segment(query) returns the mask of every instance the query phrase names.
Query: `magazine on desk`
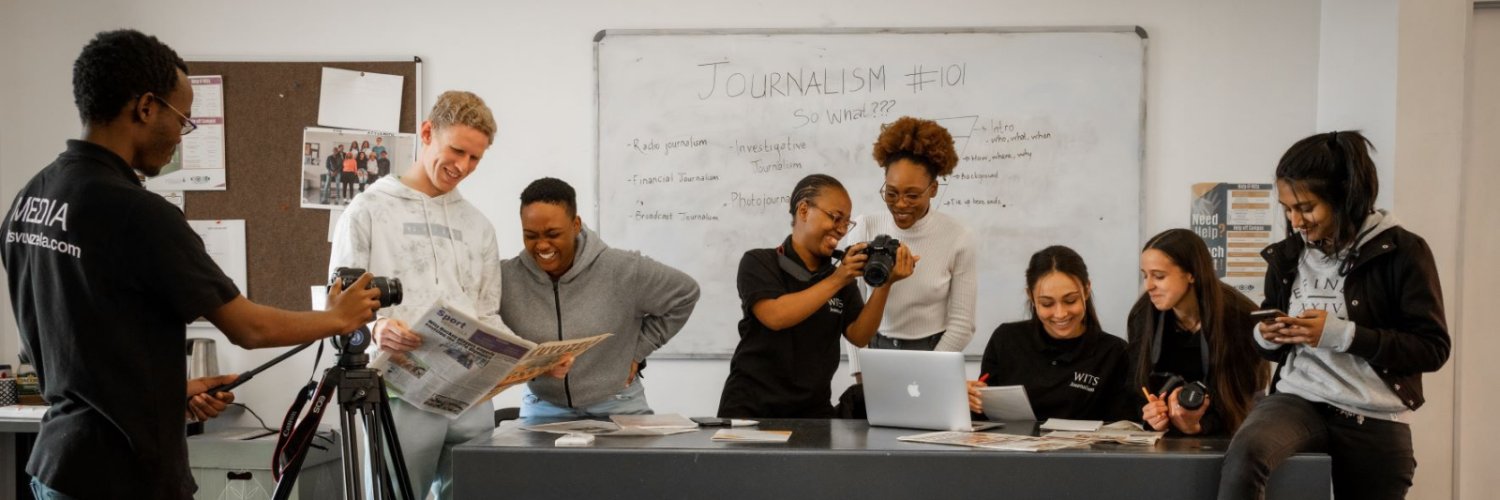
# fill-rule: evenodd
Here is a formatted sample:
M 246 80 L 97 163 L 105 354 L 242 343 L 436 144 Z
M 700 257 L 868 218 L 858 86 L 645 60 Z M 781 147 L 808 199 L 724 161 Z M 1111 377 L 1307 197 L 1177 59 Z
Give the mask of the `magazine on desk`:
M 409 403 L 423 410 L 454 418 L 479 402 L 490 399 L 507 388 L 542 375 L 558 364 L 565 355 L 583 353 L 611 335 L 606 333 L 586 338 L 538 344 L 521 338 L 506 330 L 483 324 L 476 317 L 439 300 L 410 329 L 422 337 L 422 345 L 415 350 L 404 353 L 378 352 L 369 366 L 381 373 L 390 389 Z

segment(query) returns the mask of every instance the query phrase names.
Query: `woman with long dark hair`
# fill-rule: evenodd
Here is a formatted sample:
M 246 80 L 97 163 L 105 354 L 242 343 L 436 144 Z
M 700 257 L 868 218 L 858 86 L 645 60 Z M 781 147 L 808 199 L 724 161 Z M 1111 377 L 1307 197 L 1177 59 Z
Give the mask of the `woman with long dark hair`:
M 984 411 L 979 387 L 1023 385 L 1037 419 L 1055 418 L 1112 421 L 1126 418 L 1128 366 L 1125 341 L 1103 330 L 1094 304 L 1088 269 L 1080 255 L 1066 246 L 1050 246 L 1032 255 L 1025 274 L 1030 319 L 1002 324 L 995 330 L 986 346 L 980 368 L 982 380 L 969 381 L 970 409 L 977 414 Z
M 1243 333 L 1255 323 L 1249 314 L 1255 308 L 1253 302 L 1218 279 L 1207 246 L 1197 234 L 1185 229 L 1171 229 L 1152 237 L 1144 247 L 1140 259 L 1145 292 L 1131 310 L 1128 325 L 1134 386 L 1142 388 L 1143 398 L 1134 397 L 1140 404 L 1142 421 L 1155 430 L 1187 435 L 1230 435 L 1245 421 L 1256 394 L 1264 387 L 1269 368 Z M 1185 390 L 1191 395 L 1195 383 L 1205 394 L 1201 400 L 1181 398 Z
M 857 346 L 867 346 L 879 325 L 891 285 L 911 275 L 917 259 L 901 245 L 888 282 L 872 291 L 867 304 L 854 283 L 861 277 L 866 260 L 863 243 L 854 245 L 838 264 L 833 257 L 838 244 L 854 223 L 850 221 L 851 200 L 840 182 L 828 175 L 816 174 L 803 178 L 794 189 L 789 201 L 792 231 L 779 247 L 748 250 L 740 261 L 737 280 L 743 316 L 739 324 L 740 341 L 734 352 L 718 411 L 719 417 L 828 418 L 833 416 L 830 382 L 839 362 L 841 336 Z
M 1287 314 L 1261 324 L 1246 334 L 1267 358 L 1279 364 L 1269 395 L 1258 403 L 1229 447 L 1221 474 L 1219 499 L 1261 498 L 1267 477 L 1291 454 L 1306 451 L 1325 451 L 1331 456 L 1333 493 L 1337 498 L 1400 499 L 1410 487 L 1416 466 L 1409 425 L 1411 414 L 1424 403 L 1420 374 L 1441 369 L 1450 354 L 1451 341 L 1446 328 L 1442 295 L 1433 256 L 1425 240 L 1399 225 L 1393 216 L 1374 208 L 1379 186 L 1368 140 L 1356 131 L 1315 134 L 1296 143 L 1282 156 L 1275 173 L 1278 200 L 1288 218 L 1288 237 L 1261 252 L 1268 264 L 1263 308 L 1275 308 Z

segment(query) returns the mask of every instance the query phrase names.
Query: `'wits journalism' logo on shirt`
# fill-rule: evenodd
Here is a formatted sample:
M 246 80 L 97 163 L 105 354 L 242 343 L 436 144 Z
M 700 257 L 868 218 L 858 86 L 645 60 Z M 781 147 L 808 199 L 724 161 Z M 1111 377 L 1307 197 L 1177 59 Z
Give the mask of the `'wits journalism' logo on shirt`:
M 834 297 L 828 300 L 828 309 L 831 313 L 836 314 L 842 314 L 844 306 L 844 303 L 840 297 Z
M 1075 372 L 1073 376 L 1073 380 L 1070 384 L 1071 387 L 1092 393 L 1096 390 L 1100 382 L 1099 376 L 1082 372 Z

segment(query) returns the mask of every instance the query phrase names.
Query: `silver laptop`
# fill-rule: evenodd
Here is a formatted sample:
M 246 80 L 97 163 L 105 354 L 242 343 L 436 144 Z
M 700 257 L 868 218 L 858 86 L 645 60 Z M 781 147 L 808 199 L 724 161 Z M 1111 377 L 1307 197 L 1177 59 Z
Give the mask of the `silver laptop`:
M 861 349 L 858 354 L 865 387 L 866 409 L 869 425 L 955 431 L 967 431 L 1000 426 L 992 423 L 981 423 L 977 426 L 971 420 L 968 406 L 963 354 L 956 352 L 911 351 L 880 349 Z

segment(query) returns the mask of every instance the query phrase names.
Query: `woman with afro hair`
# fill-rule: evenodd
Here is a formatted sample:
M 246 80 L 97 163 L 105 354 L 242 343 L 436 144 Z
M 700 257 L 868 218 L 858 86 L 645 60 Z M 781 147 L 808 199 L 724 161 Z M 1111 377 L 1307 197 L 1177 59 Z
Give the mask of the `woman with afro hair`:
M 953 216 L 935 210 L 932 201 L 938 192 L 941 179 L 953 173 L 958 161 L 952 137 L 946 129 L 934 121 L 910 117 L 904 117 L 882 126 L 880 135 L 873 146 L 873 158 L 884 174 L 884 182 L 878 193 L 887 210 L 856 217 L 856 225 L 843 241 L 846 245 L 873 240 L 878 235 L 888 235 L 899 240 L 921 259 L 913 275 L 890 290 L 887 306 L 877 334 L 867 347 L 877 349 L 960 351 L 968 345 L 974 332 L 977 288 L 976 251 L 969 229 Z M 851 357 L 855 378 L 860 378 L 856 355 Z

